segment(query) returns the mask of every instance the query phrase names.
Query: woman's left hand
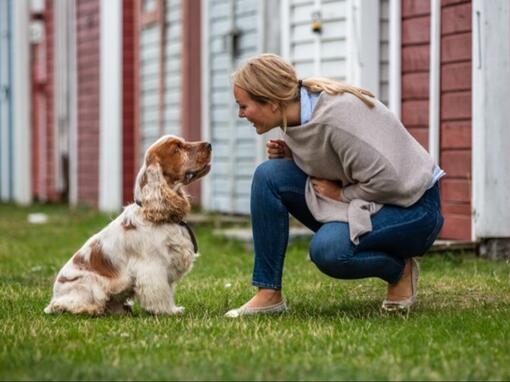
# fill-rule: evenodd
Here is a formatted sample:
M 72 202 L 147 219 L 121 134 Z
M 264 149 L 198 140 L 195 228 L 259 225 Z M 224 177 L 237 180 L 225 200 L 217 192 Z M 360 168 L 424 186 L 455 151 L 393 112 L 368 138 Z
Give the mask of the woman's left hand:
M 315 192 L 328 198 L 336 200 L 341 201 L 341 194 L 342 188 L 339 182 L 337 182 L 325 179 L 313 178 L 312 176 L 311 181 L 312 185 Z

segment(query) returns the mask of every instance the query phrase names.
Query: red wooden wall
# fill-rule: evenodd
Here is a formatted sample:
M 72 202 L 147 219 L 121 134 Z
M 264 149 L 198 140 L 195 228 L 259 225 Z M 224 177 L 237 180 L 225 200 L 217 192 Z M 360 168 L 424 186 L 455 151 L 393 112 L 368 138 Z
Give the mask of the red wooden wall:
M 122 201 L 124 205 L 133 202 L 133 193 L 137 162 L 136 161 L 137 155 L 136 145 L 137 135 L 135 131 L 136 125 L 135 120 L 136 116 L 135 109 L 136 105 L 135 98 L 137 95 L 135 88 L 135 52 L 137 27 L 135 0 L 123 0 L 122 7 L 122 55 L 122 120 Z
M 99 129 L 100 107 L 100 23 L 99 0 L 77 0 L 77 44 L 78 110 L 78 148 L 78 202 L 98 206 L 99 170 Z
M 402 0 L 402 7 L 402 121 L 411 133 L 424 147 L 428 148 L 429 89 L 430 33 L 430 0 Z
M 46 163 L 41 158 L 45 153 L 44 141 L 47 122 L 46 117 L 46 101 L 47 97 L 46 90 L 47 80 L 45 56 L 46 44 L 43 36 L 41 41 L 31 44 L 31 78 L 32 104 L 31 127 L 32 140 L 31 165 L 32 189 L 32 198 L 37 201 L 42 201 L 46 200 L 46 180 L 44 176 Z M 31 13 L 31 20 L 39 20 L 44 24 L 45 16 L 44 12 L 40 13 Z
M 34 144 L 36 145 L 35 154 L 43 153 L 44 158 L 37 157 L 33 157 L 32 163 L 39 167 L 37 171 L 33 172 L 34 182 L 37 182 L 37 188 L 33 189 L 35 200 L 48 201 L 53 202 L 61 200 L 63 196 L 58 193 L 55 187 L 54 154 L 54 100 L 53 96 L 54 92 L 54 77 L 53 73 L 54 53 L 54 23 L 53 0 L 46 0 L 44 14 L 41 16 L 44 21 L 44 40 L 40 43 L 44 45 L 38 48 L 40 53 L 45 52 L 37 57 L 39 63 L 33 63 L 46 72 L 45 74 L 39 73 L 38 77 L 44 80 L 39 83 L 38 93 L 35 100 L 32 95 L 33 106 L 37 105 L 34 111 L 36 115 L 32 115 L 33 129 L 36 138 Z M 42 160 L 42 164 L 37 161 Z
M 440 115 L 441 130 L 440 139 L 440 165 L 447 174 L 441 181 L 442 208 L 446 221 L 439 237 L 446 239 L 470 240 L 471 230 L 471 104 L 471 0 L 441 0 L 441 92 Z M 409 131 L 424 147 L 428 147 L 430 44 L 430 0 L 402 0 L 402 121 Z
M 443 238 L 469 240 L 471 236 L 471 0 L 442 0 L 441 35 L 441 145 L 440 164 L 447 174 L 442 181 L 441 187 L 445 224 L 441 234 Z
M 200 0 L 187 0 L 182 2 L 182 87 L 182 134 L 185 139 L 196 141 L 202 139 L 201 126 L 201 35 L 201 28 L 196 27 L 201 25 L 201 4 Z M 200 180 L 189 185 L 187 189 L 192 198 L 193 204 L 200 204 L 201 199 L 201 182 Z

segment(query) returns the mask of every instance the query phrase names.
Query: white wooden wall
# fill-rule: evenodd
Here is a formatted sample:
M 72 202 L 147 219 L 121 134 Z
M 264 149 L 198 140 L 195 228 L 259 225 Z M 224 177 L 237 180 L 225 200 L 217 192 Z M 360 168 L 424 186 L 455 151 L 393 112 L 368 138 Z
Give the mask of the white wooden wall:
M 473 31 L 472 35 L 473 57 L 472 67 L 473 75 L 472 101 L 473 113 L 472 157 L 473 171 L 473 239 L 490 238 L 510 238 L 510 208 L 509 204 L 510 176 L 508 165 L 510 158 L 510 109 L 507 104 L 510 97 L 510 28 L 510 3 L 506 0 L 473 0 L 472 13 Z
M 282 0 L 282 53 L 295 67 L 301 78 L 317 75 L 328 77 L 365 87 L 373 92 L 386 103 L 388 98 L 388 64 L 389 19 L 388 0 Z M 321 33 L 314 33 L 311 28 L 314 12 L 319 12 L 322 28 Z
M 139 151 L 142 158 L 147 148 L 159 137 L 159 86 L 160 82 L 159 77 L 159 56 L 160 38 L 159 27 L 156 23 L 149 27 L 141 29 L 140 38 L 140 74 L 140 149 Z
M 31 102 L 26 100 L 31 100 L 30 75 L 30 46 L 29 23 L 29 9 L 30 5 L 28 0 L 17 0 L 12 2 L 12 46 L 16 48 L 12 50 L 13 59 L 12 64 L 12 124 L 13 128 L 12 141 L 12 168 L 14 176 L 12 176 L 13 188 L 13 198 L 16 203 L 26 205 L 32 201 L 31 162 L 31 136 L 30 132 L 31 122 L 30 117 L 32 113 Z
M 347 66 L 348 56 L 348 48 L 347 44 L 349 32 L 348 12 L 349 0 L 284 0 L 282 4 L 282 55 L 294 65 L 298 74 L 302 78 L 315 75 L 319 75 L 333 78 L 343 81 L 348 80 L 349 72 Z M 313 33 L 311 27 L 313 11 L 320 11 L 322 22 L 322 33 Z
M 252 174 L 260 158 L 260 139 L 247 121 L 238 119 L 238 109 L 232 94 L 231 74 L 244 60 L 260 52 L 259 24 L 264 2 L 255 0 L 204 0 L 202 4 L 204 13 L 203 64 L 204 91 L 203 102 L 203 124 L 207 130 L 203 137 L 211 141 L 214 153 L 211 173 L 205 180 L 205 197 L 202 202 L 207 209 L 227 213 L 249 213 L 249 199 Z M 232 45 L 232 33 L 236 30 L 240 33 L 236 50 Z
M 0 0 L 0 200 L 5 201 L 10 200 L 12 196 L 12 133 L 12 104 L 11 100 L 12 88 L 12 70 L 10 57 L 12 53 L 11 33 L 11 9 L 10 0 Z
M 387 105 L 389 104 L 389 76 L 390 66 L 389 43 L 389 31 L 390 19 L 389 0 L 380 0 L 380 12 L 379 16 L 380 20 L 379 26 L 380 30 L 379 35 L 379 92 L 378 96 L 381 101 Z
M 182 93 L 181 89 L 182 83 L 181 69 L 182 31 L 182 23 L 181 0 L 166 0 L 165 15 L 165 71 L 164 75 L 165 87 L 164 114 L 164 134 L 182 135 L 181 99 Z

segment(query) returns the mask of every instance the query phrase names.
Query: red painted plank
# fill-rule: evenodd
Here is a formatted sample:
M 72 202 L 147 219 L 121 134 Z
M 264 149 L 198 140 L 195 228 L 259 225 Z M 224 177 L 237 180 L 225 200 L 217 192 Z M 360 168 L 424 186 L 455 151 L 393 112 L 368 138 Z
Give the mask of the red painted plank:
M 418 45 L 406 46 L 402 47 L 402 73 L 421 71 L 428 71 L 430 63 L 430 52 L 428 44 L 423 45 Z
M 450 7 L 446 7 L 442 9 L 441 21 L 441 34 L 444 35 L 457 33 L 462 32 L 467 32 L 471 31 L 471 3 L 465 2 Z
M 471 120 L 461 121 L 443 122 L 441 125 L 441 149 L 471 149 L 471 131 L 472 133 L 471 124 Z
M 441 70 L 441 90 L 444 91 L 471 90 L 471 64 L 470 60 L 465 62 L 456 63 L 448 64 L 443 64 Z
M 440 155 L 440 160 L 441 166 L 446 173 L 451 177 L 470 178 L 471 176 L 471 150 L 443 150 Z
M 429 93 L 429 77 L 428 73 L 418 72 L 413 73 L 409 73 L 402 76 L 402 92 L 407 100 L 416 99 L 428 99 Z
M 404 100 L 402 104 L 402 120 L 404 124 L 408 127 L 413 126 L 428 126 L 428 107 L 429 105 L 428 100 L 409 100 L 411 101 Z
M 442 212 L 444 216 L 449 215 L 456 215 L 467 216 L 471 215 L 471 211 L 470 204 L 468 203 L 455 202 L 447 201 L 442 201 Z
M 452 120 L 467 119 L 471 119 L 471 92 L 462 91 L 461 92 L 447 93 L 441 95 L 441 121 Z
M 463 61 L 467 61 L 471 60 L 472 43 L 470 31 L 465 33 L 450 35 L 442 38 L 441 45 L 441 62 L 443 63 Z
M 459 240 L 470 240 L 471 224 L 471 216 L 455 215 L 445 215 L 445 222 L 442 230 L 440 234 L 440 238 L 444 239 Z
M 401 6 L 402 10 L 402 15 L 404 18 L 413 16 L 417 16 L 426 15 L 430 14 L 430 0 L 403 0 Z
M 430 41 L 430 16 L 424 16 L 416 18 L 402 20 L 402 44 L 407 45 L 421 43 L 426 43 Z
M 441 180 L 441 193 L 443 201 L 461 202 L 470 203 L 471 197 L 471 182 L 467 179 L 452 179 L 447 176 Z

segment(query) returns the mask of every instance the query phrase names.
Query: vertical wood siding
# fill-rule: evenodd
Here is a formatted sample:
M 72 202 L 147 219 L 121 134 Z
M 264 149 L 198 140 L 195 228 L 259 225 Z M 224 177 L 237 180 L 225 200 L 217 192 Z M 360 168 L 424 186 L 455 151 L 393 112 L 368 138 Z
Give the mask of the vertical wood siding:
M 59 201 L 60 197 L 55 188 L 55 175 L 54 166 L 56 165 L 54 161 L 55 156 L 54 127 L 55 125 L 54 106 L 54 48 L 55 44 L 54 39 L 54 12 L 53 10 L 54 4 L 53 0 L 46 0 L 45 7 L 45 37 L 46 69 L 47 73 L 46 82 L 46 128 L 44 132 L 44 147 L 41 149 L 45 150 L 44 166 L 44 179 L 42 179 L 42 186 L 46 190 L 42 192 L 46 200 L 52 202 Z
M 13 194 L 12 145 L 13 126 L 12 125 L 12 104 L 11 100 L 12 94 L 12 65 L 11 60 L 12 52 L 11 31 L 12 27 L 11 16 L 11 0 L 0 0 L 0 200 L 5 201 L 11 200 Z
M 210 124 L 210 138 L 214 147 L 213 166 L 208 180 L 210 185 L 210 209 L 221 212 L 232 213 L 249 213 L 249 201 L 251 177 L 257 164 L 257 136 L 247 121 L 238 119 L 236 106 L 232 95 L 231 82 L 230 78 L 232 71 L 236 68 L 246 59 L 258 53 L 257 39 L 258 35 L 257 26 L 257 21 L 260 2 L 251 0 L 216 0 L 207 2 L 209 18 L 206 22 L 208 40 L 209 82 L 209 87 L 206 91 L 209 96 L 208 112 Z M 240 32 L 237 49 L 234 53 L 231 43 L 230 32 L 235 29 Z
M 389 0 L 380 0 L 380 41 L 379 48 L 380 52 L 379 59 L 380 59 L 379 66 L 379 98 L 384 104 L 388 105 L 389 97 L 389 16 Z
M 164 84 L 165 88 L 164 95 L 164 133 L 182 136 L 181 99 L 181 84 L 182 78 L 181 74 L 182 68 L 181 64 L 182 60 L 181 49 L 182 51 L 182 23 L 181 0 L 166 0 L 165 13 L 165 27 L 164 72 Z
M 402 121 L 409 131 L 424 147 L 428 149 L 428 124 L 429 102 L 429 71 L 430 51 L 429 47 L 430 37 L 430 0 L 402 0 Z
M 135 0 L 123 0 L 122 29 L 122 66 L 122 153 L 122 200 L 123 204 L 127 204 L 133 201 L 133 190 L 136 173 L 136 158 L 135 115 L 135 98 L 136 94 L 135 89 L 135 33 L 137 33 L 135 17 Z
M 181 2 L 182 6 L 181 28 L 182 32 L 181 57 L 181 65 L 182 69 L 181 74 L 181 120 L 182 135 L 187 139 L 195 141 L 203 139 L 201 128 L 202 115 L 201 110 L 201 28 L 200 29 L 202 13 L 200 0 L 188 0 Z M 187 189 L 191 196 L 193 204 L 200 204 L 202 184 L 203 180 L 190 184 Z M 169 89 L 167 90 L 177 92 L 177 89 Z
M 159 64 L 160 36 L 158 24 L 152 24 L 141 28 L 139 53 L 140 57 L 140 96 L 140 149 L 139 153 L 140 157 L 140 163 L 147 148 L 160 136 L 159 125 L 159 85 L 160 81 L 159 76 Z
M 32 125 L 32 156 L 31 160 L 32 172 L 32 196 L 34 200 L 44 201 L 47 200 L 46 195 L 46 187 L 45 183 L 46 177 L 46 135 L 45 135 L 47 123 L 46 114 L 47 107 L 46 106 L 47 99 L 46 88 L 47 83 L 46 78 L 47 75 L 45 57 L 45 51 L 46 47 L 43 36 L 40 42 L 31 46 L 31 55 L 32 53 L 31 66 L 32 102 L 32 117 L 31 121 Z
M 289 35 L 290 39 L 288 49 L 290 62 L 294 65 L 300 77 L 306 77 L 314 75 L 321 75 L 344 81 L 348 81 L 347 55 L 348 49 L 347 45 L 348 35 L 348 0 L 323 0 L 321 4 L 322 32 L 319 36 L 319 64 L 318 73 L 315 74 L 314 55 L 317 36 L 311 29 L 312 13 L 315 9 L 314 0 L 289 0 Z
M 471 76 L 471 0 L 443 0 L 441 4 L 441 92 L 440 115 L 440 164 L 447 174 L 441 181 L 442 205 L 445 222 L 440 238 L 469 240 L 471 235 Z M 402 119 L 405 125 L 424 147 L 428 148 L 429 83 L 430 1 L 420 0 L 402 0 Z
M 441 16 L 441 127 L 441 145 L 440 162 L 447 175 L 442 181 L 442 190 L 443 212 L 445 216 L 445 224 L 440 236 L 450 239 L 470 240 L 471 234 L 471 107 L 471 0 L 443 0 Z
M 99 47 L 100 38 L 99 33 L 99 0 L 77 0 L 77 53 L 78 103 L 77 107 L 78 111 L 77 131 L 78 135 L 78 202 L 98 206 L 99 164 Z

